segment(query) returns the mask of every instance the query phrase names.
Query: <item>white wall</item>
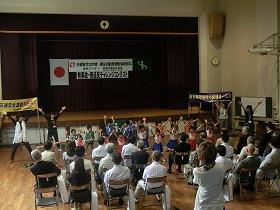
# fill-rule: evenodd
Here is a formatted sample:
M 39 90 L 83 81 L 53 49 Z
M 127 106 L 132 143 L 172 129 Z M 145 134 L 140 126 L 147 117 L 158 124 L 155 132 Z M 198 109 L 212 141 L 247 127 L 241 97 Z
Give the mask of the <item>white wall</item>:
M 221 9 L 226 15 L 226 27 L 224 41 L 221 50 L 221 83 L 222 90 L 232 90 L 235 96 L 272 96 L 274 106 L 276 106 L 277 100 L 277 88 L 276 60 L 276 56 L 268 56 L 252 55 L 248 53 L 248 48 L 252 47 L 255 43 L 263 40 L 270 35 L 277 32 L 277 0 L 268 0 L 264 1 L 260 0 L 237 0 L 233 1 L 229 0 L 223 0 L 221 3 Z

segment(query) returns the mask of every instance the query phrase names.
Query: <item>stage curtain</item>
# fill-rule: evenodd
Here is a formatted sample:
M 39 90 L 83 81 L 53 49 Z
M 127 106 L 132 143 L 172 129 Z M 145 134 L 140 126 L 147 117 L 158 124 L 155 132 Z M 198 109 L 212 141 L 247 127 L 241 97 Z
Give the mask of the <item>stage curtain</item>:
M 1 34 L 1 49 L 2 85 L 2 89 L 3 99 L 16 99 L 21 98 L 34 97 L 38 95 L 38 87 L 37 64 L 37 40 L 35 35 L 6 34 Z

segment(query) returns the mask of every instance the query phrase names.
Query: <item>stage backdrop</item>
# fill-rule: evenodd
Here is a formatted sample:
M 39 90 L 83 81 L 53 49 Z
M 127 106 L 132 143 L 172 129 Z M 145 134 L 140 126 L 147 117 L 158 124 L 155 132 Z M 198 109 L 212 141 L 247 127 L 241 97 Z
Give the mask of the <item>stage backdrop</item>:
M 55 111 L 60 109 L 62 105 L 66 105 L 69 110 L 75 111 L 109 109 L 146 108 L 150 107 L 163 108 L 187 108 L 188 92 L 199 92 L 198 34 L 182 35 L 132 34 L 128 35 L 120 34 L 64 35 L 20 34 L 1 34 L 1 42 L 3 95 L 4 99 L 24 98 L 38 96 L 39 105 L 48 111 Z M 140 57 L 150 58 L 152 70 L 148 71 L 131 71 L 128 79 L 77 80 L 75 73 L 69 73 L 69 86 L 50 86 L 50 80 L 49 59 L 92 59 L 136 58 Z M 187 33 L 189 27 L 191 32 L 197 32 L 197 17 L 188 21 L 194 24 L 187 24 L 183 28 Z M 12 27 L 17 27 L 12 24 L 5 27 Z M 174 30 L 180 27 L 173 27 Z M 33 27 L 38 27 L 35 23 Z

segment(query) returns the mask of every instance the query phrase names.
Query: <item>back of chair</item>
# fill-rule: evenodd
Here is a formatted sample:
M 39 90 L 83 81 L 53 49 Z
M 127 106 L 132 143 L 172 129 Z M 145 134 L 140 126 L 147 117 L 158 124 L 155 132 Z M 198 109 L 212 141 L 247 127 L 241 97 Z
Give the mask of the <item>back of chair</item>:
M 79 185 L 70 185 L 69 188 L 70 191 L 75 191 L 87 189 L 91 189 L 91 183 L 87 183 L 89 184 Z
M 131 160 L 131 155 L 124 155 L 124 159 L 127 160 Z
M 144 190 L 144 193 L 147 194 L 159 194 L 163 192 L 164 192 L 165 188 L 166 178 L 166 176 L 162 177 L 160 177 L 148 178 L 146 180 L 146 186 Z M 160 186 L 151 188 L 147 188 L 148 183 L 155 184 L 160 184 Z
M 254 168 L 242 168 L 240 169 L 239 178 L 239 182 L 243 183 L 250 182 L 254 182 L 255 180 L 256 170 L 258 169 Z
M 37 178 L 43 178 L 48 179 L 53 177 L 57 177 L 57 173 L 53 172 L 55 173 L 43 174 L 37 175 Z
M 179 162 L 184 164 L 188 163 L 189 159 L 189 152 L 176 152 L 175 150 L 175 157 L 174 155 L 175 161 L 173 162 L 177 163 Z
M 128 195 L 128 192 L 130 181 L 129 179 L 124 179 L 126 180 L 110 180 L 109 183 L 109 193 L 110 197 L 120 197 Z

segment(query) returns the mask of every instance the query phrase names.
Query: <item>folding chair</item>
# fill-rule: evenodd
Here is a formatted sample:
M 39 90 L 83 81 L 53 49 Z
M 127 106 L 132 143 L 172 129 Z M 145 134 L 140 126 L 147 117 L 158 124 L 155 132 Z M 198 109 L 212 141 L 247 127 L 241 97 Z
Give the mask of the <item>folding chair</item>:
M 186 165 L 187 163 L 188 165 L 189 159 L 189 153 L 187 152 L 177 152 L 175 151 L 174 159 L 174 163 L 177 164 L 178 168 L 180 164 L 181 166 L 180 170 L 182 171 L 182 166 Z
M 240 170 L 239 177 L 239 181 L 240 195 L 240 199 L 242 200 L 244 199 L 243 194 L 244 190 L 246 193 L 248 189 L 249 191 L 251 187 L 255 188 L 250 190 L 252 190 L 256 193 L 254 194 L 257 195 L 257 187 L 255 175 L 256 175 L 256 170 L 258 169 L 252 168 L 241 168 Z M 248 192 L 247 195 L 249 194 Z
M 165 196 L 165 188 L 166 180 L 166 176 L 163 177 L 149 178 L 146 179 L 146 182 L 144 190 L 143 197 L 141 205 L 141 209 L 145 208 L 143 207 L 154 206 L 158 205 L 162 206 L 162 202 L 163 198 L 158 202 L 157 203 L 153 203 L 144 206 L 144 202 L 146 197 L 152 195 L 157 195 L 164 194 Z M 158 187 L 152 188 L 148 188 L 149 183 L 152 184 L 160 184 L 160 186 Z
M 59 192 L 57 184 L 56 186 L 55 186 L 44 188 L 40 187 L 39 179 L 44 179 L 57 178 L 57 173 L 48 173 L 50 174 L 46 174 L 38 175 L 36 177 L 38 186 L 34 187 L 33 189 L 35 196 L 34 202 L 35 204 L 35 209 L 37 210 L 37 207 L 47 207 L 51 206 L 56 205 L 56 209 L 58 209 L 59 201 L 59 196 L 58 198 Z M 50 193 L 54 194 L 50 197 L 43 197 L 42 195 L 46 193 Z
M 267 177 L 265 177 L 265 179 L 267 182 L 266 189 L 265 187 L 266 192 L 266 196 L 270 197 L 279 196 L 280 196 L 280 187 L 279 183 L 280 175 L 279 169 L 274 169 L 275 175 L 272 179 L 270 179 Z
M 131 177 L 132 175 L 131 179 L 133 180 L 133 184 L 136 185 L 137 185 L 138 182 L 141 178 L 142 180 L 142 177 L 144 170 L 145 169 L 147 165 L 145 164 L 131 164 L 131 169 L 130 167 L 131 173 Z
M 70 195 L 74 193 L 76 193 L 77 197 L 75 195 L 75 198 L 71 198 L 69 204 L 69 209 L 71 210 L 72 208 L 72 203 L 74 203 L 74 208 L 76 208 L 76 205 L 79 204 L 81 205 L 85 203 L 89 202 L 90 208 L 88 209 L 91 209 L 91 188 L 92 183 L 90 181 L 88 184 L 82 185 L 71 185 L 70 183 L 69 187 Z M 82 193 L 86 193 L 86 190 L 89 190 L 90 194 L 90 195 L 87 199 L 84 195 L 83 197 Z M 79 192 L 80 194 L 81 192 L 81 198 L 79 198 Z
M 109 183 L 108 189 L 106 189 L 105 194 L 105 195 L 107 199 L 107 209 L 113 209 L 126 208 L 128 207 L 127 204 L 129 193 L 129 188 L 130 180 L 128 179 L 124 179 L 126 180 L 110 180 Z M 112 200 L 118 198 L 122 198 L 125 197 L 125 201 L 124 201 L 123 205 L 112 206 L 111 203 Z

